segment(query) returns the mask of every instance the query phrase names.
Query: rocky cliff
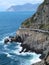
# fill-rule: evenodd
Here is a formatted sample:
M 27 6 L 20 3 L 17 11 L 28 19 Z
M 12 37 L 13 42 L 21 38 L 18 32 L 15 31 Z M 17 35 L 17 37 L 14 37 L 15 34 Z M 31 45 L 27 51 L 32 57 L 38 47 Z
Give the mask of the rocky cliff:
M 37 28 L 42 29 L 49 30 L 49 0 L 44 0 L 44 2 L 38 7 L 37 11 L 33 16 L 26 20 L 22 23 L 22 27 L 26 27 L 29 28 L 27 27 L 32 28 Z
M 42 61 L 38 63 L 32 65 L 49 65 L 49 34 L 36 31 L 33 31 L 29 29 L 24 29 L 26 30 L 22 29 L 19 29 L 16 33 L 17 35 L 13 37 L 11 36 L 10 35 L 8 39 L 5 39 L 4 43 L 5 41 L 5 43 L 10 42 L 21 42 L 22 50 L 21 49 L 20 53 L 23 52 L 29 52 L 27 51 L 38 53 L 36 54 L 41 54 L 40 59 L 42 59 Z M 23 50 L 26 49 L 25 51 Z
M 16 32 L 16 36 L 12 37 L 10 36 L 7 40 L 6 38 L 4 42 L 6 43 L 9 42 L 21 42 L 22 50 L 21 49 L 20 53 L 24 51 L 24 52 L 28 52 L 28 51 L 32 52 L 36 52 L 37 54 L 41 54 L 40 59 L 43 60 L 37 63 L 32 65 L 49 65 L 49 30 L 48 32 L 49 28 L 49 0 L 44 0 L 44 2 L 39 6 L 37 11 L 32 17 L 28 19 L 24 22 L 23 22 L 21 27 L 23 27 Z M 26 49 L 25 51 L 23 50 Z M 27 28 L 26 29 L 26 27 L 27 27 Z M 32 30 L 31 31 L 31 29 L 32 29 Z M 41 31 L 41 29 L 42 29 L 42 30 Z

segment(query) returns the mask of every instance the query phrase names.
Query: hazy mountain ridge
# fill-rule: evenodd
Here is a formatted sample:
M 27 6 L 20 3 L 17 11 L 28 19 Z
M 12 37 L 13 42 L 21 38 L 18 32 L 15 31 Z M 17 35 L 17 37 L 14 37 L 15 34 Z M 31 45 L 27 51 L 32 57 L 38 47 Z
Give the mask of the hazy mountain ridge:
M 23 5 L 15 5 L 8 8 L 7 11 L 32 11 L 36 10 L 39 5 L 38 3 L 36 4 L 27 3 Z

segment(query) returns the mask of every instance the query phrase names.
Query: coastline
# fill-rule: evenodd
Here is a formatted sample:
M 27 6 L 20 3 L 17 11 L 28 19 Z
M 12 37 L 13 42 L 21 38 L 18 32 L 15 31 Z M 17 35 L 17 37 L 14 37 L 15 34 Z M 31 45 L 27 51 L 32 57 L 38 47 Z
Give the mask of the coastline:
M 28 29 L 27 30 L 19 29 L 19 30 L 17 30 L 16 35 L 14 38 L 11 37 L 10 39 L 12 40 L 10 42 L 12 41 L 13 42 L 14 41 L 14 42 L 21 42 L 21 47 L 22 47 L 22 50 L 20 51 L 21 54 L 22 52 L 28 52 L 28 51 L 34 52 L 38 54 L 41 54 L 41 57 L 39 57 L 41 59 L 41 61 L 39 61 L 38 63 L 41 63 L 43 58 L 44 59 L 47 54 L 49 50 L 47 50 L 47 48 L 49 47 L 49 35 L 47 34 L 36 31 L 32 31 Z M 24 51 L 24 49 L 27 49 Z M 45 53 L 45 52 L 47 52 Z M 22 42 L 23 41 L 23 42 Z M 45 48 L 46 48 L 46 49 Z M 46 57 L 47 58 L 47 57 Z M 44 61 L 44 60 L 43 61 Z M 36 63 L 35 63 L 36 64 Z
M 9 37 L 9 39 L 5 39 L 5 41 L 4 42 L 7 44 L 7 42 L 18 42 L 21 43 L 22 50 L 20 51 L 21 54 L 22 52 L 27 52 L 30 51 L 30 52 L 34 52 L 38 54 L 41 54 L 41 56 L 39 57 L 41 60 L 40 62 L 37 62 L 38 63 L 32 64 L 32 65 L 49 65 L 49 15 L 48 15 L 49 14 L 49 9 L 48 8 L 49 8 L 49 0 L 44 0 L 44 2 L 39 7 L 36 13 L 33 15 L 34 16 L 26 20 L 24 23 L 22 23 L 22 26 L 17 30 L 17 32 L 16 32 L 16 36 L 13 37 L 11 36 L 11 37 Z M 27 49 L 24 51 L 24 49 Z M 33 23 L 32 22 L 33 22 Z M 22 27 L 22 28 L 21 28 Z M 10 39 L 10 40 L 9 39 Z
M 32 31 L 31 32 L 29 30 L 23 30 L 23 29 L 19 28 L 19 30 L 17 31 L 17 34 L 20 35 L 23 34 L 24 35 L 24 34 L 28 34 L 30 36 L 27 38 L 25 36 L 26 40 L 23 42 L 24 44 L 30 44 L 29 46 L 32 44 L 34 45 L 31 41 L 33 40 L 33 41 L 36 41 L 36 43 L 35 43 L 35 50 L 34 47 L 32 47 L 34 50 L 32 52 L 36 52 L 37 54 L 41 54 L 41 56 L 39 57 L 42 60 L 31 65 L 40 65 L 41 64 L 42 65 L 43 64 L 44 65 L 48 57 L 49 57 L 48 52 L 49 52 L 49 34 L 46 33 L 46 34 L 45 33 L 39 32 L 38 31 Z M 37 49 L 37 48 L 41 46 L 41 49 L 39 48 L 40 50 Z M 41 50 L 43 48 L 43 50 L 42 50 L 43 52 L 41 53 Z M 37 43 L 37 46 L 36 46 L 36 43 Z M 18 31 L 20 32 L 18 33 Z M 21 45 L 23 47 L 23 45 Z M 36 49 L 38 50 L 36 51 Z M 23 52 L 22 50 L 21 52 Z M 49 62 L 49 60 L 47 62 Z M 29 50 L 26 50 L 29 51 Z M 34 35 L 32 36 L 32 35 Z M 29 37 L 31 37 L 29 38 Z M 32 38 L 34 38 L 32 39 Z M 37 46 L 38 46 L 38 47 Z M 36 48 L 37 47 L 37 48 Z M 26 48 L 27 49 L 27 48 Z M 46 49 L 45 48 L 46 48 Z M 39 51 L 40 51 L 40 52 Z M 47 56 L 48 55 L 48 56 Z M 46 59 L 46 60 L 45 59 Z

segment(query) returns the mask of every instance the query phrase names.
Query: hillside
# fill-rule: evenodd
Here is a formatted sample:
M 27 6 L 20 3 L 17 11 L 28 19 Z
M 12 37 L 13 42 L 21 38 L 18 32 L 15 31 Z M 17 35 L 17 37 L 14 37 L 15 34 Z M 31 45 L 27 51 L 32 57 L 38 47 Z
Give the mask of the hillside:
M 35 4 L 27 3 L 23 5 L 18 5 L 12 6 L 7 9 L 7 11 L 32 11 L 36 10 L 39 5 L 40 4 Z
M 37 11 L 34 15 L 23 22 L 21 27 L 22 27 L 25 28 L 23 27 L 30 28 L 35 28 L 36 30 L 36 28 L 40 29 L 49 30 L 49 0 L 45 0 L 38 8 Z

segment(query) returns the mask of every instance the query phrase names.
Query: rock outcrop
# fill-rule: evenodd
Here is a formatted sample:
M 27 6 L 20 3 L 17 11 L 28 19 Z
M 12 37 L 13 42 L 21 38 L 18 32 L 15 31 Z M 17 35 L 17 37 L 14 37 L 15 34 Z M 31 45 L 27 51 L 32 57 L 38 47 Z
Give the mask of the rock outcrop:
M 23 33 L 21 30 L 21 33 L 19 29 L 16 33 L 16 36 L 10 36 L 7 38 L 5 38 L 4 43 L 7 44 L 9 42 L 18 42 L 22 43 L 27 39 L 25 38 L 29 37 L 29 34 L 28 33 L 23 31 Z
M 23 27 L 24 28 L 25 27 L 30 28 L 34 28 L 38 29 L 36 28 L 40 29 L 49 30 L 49 0 L 44 0 L 44 1 L 38 8 L 36 13 L 31 17 L 23 22 L 21 27 Z
M 49 63 L 49 34 L 39 32 L 35 31 L 32 31 L 28 29 L 28 30 L 19 29 L 16 34 L 17 34 L 17 35 L 13 37 L 11 36 L 10 35 L 8 39 L 5 39 L 4 43 L 5 41 L 5 43 L 10 42 L 21 42 L 22 50 L 21 49 L 20 53 L 23 52 L 28 52 L 28 51 L 32 52 L 36 52 L 37 54 L 41 54 L 40 59 L 44 60 L 38 63 L 37 64 L 37 65 L 42 65 L 42 62 L 43 64 L 43 65 L 46 64 L 44 65 L 48 65 Z M 25 51 L 23 50 L 26 49 Z M 44 61 L 44 63 L 43 62 Z M 35 64 L 35 65 L 36 65 L 36 64 Z

